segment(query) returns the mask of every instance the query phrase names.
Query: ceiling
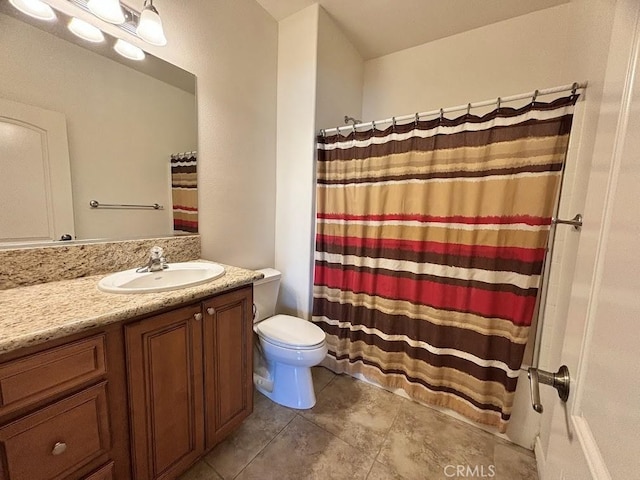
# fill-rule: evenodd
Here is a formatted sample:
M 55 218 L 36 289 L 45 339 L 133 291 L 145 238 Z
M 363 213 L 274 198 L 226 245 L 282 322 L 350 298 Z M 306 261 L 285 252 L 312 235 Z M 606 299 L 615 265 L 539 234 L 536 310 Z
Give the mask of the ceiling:
M 256 0 L 272 16 L 279 21 L 315 3 L 319 3 L 334 20 L 351 41 L 365 60 L 377 57 L 459 33 L 568 2 L 569 0 Z

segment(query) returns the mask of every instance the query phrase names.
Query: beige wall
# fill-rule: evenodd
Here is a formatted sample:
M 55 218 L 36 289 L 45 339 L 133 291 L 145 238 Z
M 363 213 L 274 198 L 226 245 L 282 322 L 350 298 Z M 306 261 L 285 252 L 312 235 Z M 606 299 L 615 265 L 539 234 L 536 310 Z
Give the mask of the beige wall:
M 354 47 L 322 8 L 315 4 L 279 22 L 278 81 L 278 122 L 276 232 L 276 268 L 283 272 L 278 310 L 309 319 L 312 293 L 315 216 L 315 136 L 319 128 L 326 128 L 344 124 L 344 115 L 359 116 L 361 112 L 363 61 Z
M 162 2 L 159 6 L 169 43 L 166 47 L 149 47 L 152 53 L 197 75 L 199 176 L 199 215 L 203 258 L 220 261 L 248 268 L 260 268 L 274 263 L 276 167 L 275 159 L 276 129 L 277 23 L 253 0 L 216 1 L 198 0 L 186 0 L 178 2 Z
M 573 40 L 571 27 L 573 10 L 569 3 L 557 7 L 539 11 L 411 48 L 365 62 L 365 73 L 363 99 L 363 117 L 368 121 L 426 111 L 530 91 L 537 89 L 570 83 L 577 80 L 572 53 Z
M 0 77 L 0 97 L 62 113 L 66 118 L 73 189 L 75 228 L 77 238 L 130 238 L 144 236 L 171 235 L 172 229 L 171 203 L 168 154 L 196 149 L 196 107 L 194 95 L 160 81 L 7 16 L 0 14 L 0 55 L 3 73 Z M 106 203 L 158 203 L 167 207 L 162 211 L 140 210 L 91 210 L 88 205 L 91 198 Z
M 316 130 L 331 128 L 344 125 L 344 116 L 346 115 L 360 119 L 362 112 L 362 87 L 364 79 L 364 61 L 356 49 L 324 9 L 320 8 L 318 21 L 317 70 L 316 121 Z
M 610 51 L 613 22 L 616 2 L 609 0 L 573 0 L 573 13 L 571 25 L 574 33 L 574 59 L 576 71 L 582 72 L 582 78 L 589 80 L 580 122 L 576 122 L 567 164 L 566 181 L 560 208 L 560 217 L 569 219 L 576 213 L 587 213 L 586 199 L 588 187 L 591 198 L 599 198 L 598 185 L 589 184 L 602 170 L 602 160 L 607 158 L 605 153 L 609 145 L 597 151 L 595 143 L 598 136 L 607 135 L 599 119 L 600 109 L 609 109 L 614 103 L 611 98 L 604 98 L 603 93 L 608 58 L 615 52 Z M 556 371 L 561 362 L 565 333 L 569 316 L 582 315 L 579 310 L 569 308 L 570 302 L 581 297 L 584 293 L 579 267 L 584 271 L 593 260 L 578 257 L 579 250 L 588 252 L 593 240 L 593 225 L 599 219 L 585 218 L 585 227 L 580 233 L 570 228 L 559 230 L 552 265 L 547 312 L 545 316 L 540 359 L 540 368 Z M 548 452 L 550 432 L 552 427 L 551 421 L 554 415 L 564 417 L 564 412 L 553 389 L 541 389 L 541 400 L 549 407 L 541 419 L 540 435 L 536 445 L 536 454 L 539 465 L 543 465 Z M 618 116 L 612 110 L 611 115 Z
M 278 54 L 277 177 L 275 267 L 282 272 L 282 276 L 277 311 L 308 317 L 311 275 L 314 169 L 313 163 L 315 142 L 316 87 L 318 27 L 319 6 L 313 5 L 279 22 Z
M 512 95 L 533 90 L 586 80 L 590 85 L 578 105 L 560 212 L 562 217 L 571 217 L 583 209 L 599 108 L 612 20 L 612 2 L 605 0 L 576 0 L 570 3 L 543 10 L 442 39 L 365 62 L 365 72 L 363 92 L 363 116 L 365 120 L 375 120 Z M 581 236 L 568 228 L 559 228 L 556 242 L 542 340 L 540 368 L 556 371 L 564 332 L 567 303 L 571 290 L 577 243 Z M 520 379 L 510 426 L 507 433 L 510 439 L 528 448 L 532 448 L 537 434 L 541 433 L 540 445 L 546 450 L 550 415 L 539 415 L 530 408 L 528 377 L 524 373 Z M 549 411 L 558 401 L 554 390 L 542 388 L 543 403 Z
M 168 44 L 164 47 L 150 46 L 131 37 L 130 41 L 157 56 L 197 75 L 199 176 L 199 216 L 203 258 L 250 268 L 257 268 L 274 263 L 275 201 L 276 78 L 277 58 L 277 23 L 253 0 L 216 1 L 198 0 L 186 0 L 178 2 L 161 1 L 156 5 L 162 17 Z M 69 10 L 69 4 L 64 0 L 50 0 L 50 4 Z M 122 33 L 114 26 L 102 24 L 105 31 Z M 143 1 L 137 0 L 132 5 L 140 10 Z

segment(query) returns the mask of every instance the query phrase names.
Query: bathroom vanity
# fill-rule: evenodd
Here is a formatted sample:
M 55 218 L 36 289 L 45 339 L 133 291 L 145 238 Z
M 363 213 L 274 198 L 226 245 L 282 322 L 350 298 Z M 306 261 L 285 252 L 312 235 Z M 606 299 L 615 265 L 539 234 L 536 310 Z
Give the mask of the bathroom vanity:
M 236 428 L 252 412 L 252 283 L 261 274 L 233 267 L 226 267 L 226 275 L 206 284 L 174 291 L 137 295 L 120 295 L 101 292 L 95 287 L 102 275 L 16 288 L 0 291 L 0 480 L 78 479 L 136 479 L 175 478 Z

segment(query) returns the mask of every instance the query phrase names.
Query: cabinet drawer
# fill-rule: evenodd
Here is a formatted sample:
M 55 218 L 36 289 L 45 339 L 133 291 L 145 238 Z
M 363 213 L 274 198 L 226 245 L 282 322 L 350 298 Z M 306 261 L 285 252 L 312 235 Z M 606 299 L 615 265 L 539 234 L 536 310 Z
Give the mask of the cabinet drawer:
M 105 335 L 99 335 L 38 353 L 0 365 L 0 416 L 18 409 L 52 397 L 60 393 L 87 382 L 100 377 L 106 373 L 105 348 Z
M 105 465 L 92 473 L 88 476 L 83 478 L 85 480 L 113 480 L 113 469 L 114 463 L 113 461 Z
M 51 480 L 64 478 L 75 470 L 107 453 L 110 447 L 110 438 L 106 396 L 106 381 L 0 428 L 0 444 L 4 453 L 3 461 L 5 470 L 11 480 Z

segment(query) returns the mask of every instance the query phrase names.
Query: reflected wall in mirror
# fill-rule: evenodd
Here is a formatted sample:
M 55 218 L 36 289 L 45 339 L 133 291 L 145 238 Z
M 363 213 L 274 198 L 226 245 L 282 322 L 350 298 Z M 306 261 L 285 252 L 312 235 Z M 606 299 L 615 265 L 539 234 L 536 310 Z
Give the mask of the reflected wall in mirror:
M 72 204 L 73 226 L 64 228 L 78 240 L 139 238 L 174 235 L 171 156 L 195 151 L 197 144 L 195 76 L 148 54 L 142 62 L 118 58 L 112 47 L 116 40 L 106 35 L 107 42 L 95 46 L 74 38 L 66 28 L 68 19 L 58 11 L 58 22 L 40 22 L 28 18 L 3 1 L 0 5 L 0 97 L 7 104 L 57 113 L 65 119 L 72 192 L 66 194 Z M 43 198 L 54 195 L 57 185 L 39 186 L 48 167 L 28 171 L 11 148 L 0 148 L 0 189 L 17 195 L 4 199 L 0 216 L 0 244 L 21 239 L 21 231 L 12 231 L 17 221 L 23 226 L 29 223 L 27 202 L 18 197 L 20 191 L 37 192 Z M 163 209 L 90 208 L 91 199 L 106 204 L 161 204 Z M 7 132 L 0 129 L 3 146 L 17 125 L 27 125 L 36 132 L 32 124 L 14 121 Z M 8 221 L 6 211 L 15 207 L 25 210 Z M 60 230 L 50 229 L 52 238 L 59 239 Z M 195 175 L 191 175 L 188 187 L 196 186 Z M 0 110 L 0 120 L 9 116 Z

